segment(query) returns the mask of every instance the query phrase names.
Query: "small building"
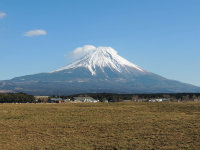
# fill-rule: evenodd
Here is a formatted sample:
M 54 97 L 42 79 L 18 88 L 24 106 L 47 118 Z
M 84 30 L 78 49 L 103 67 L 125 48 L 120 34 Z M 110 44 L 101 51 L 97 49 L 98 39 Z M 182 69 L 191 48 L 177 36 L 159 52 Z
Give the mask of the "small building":
M 61 99 L 63 98 L 51 98 L 49 102 L 52 103 L 60 103 L 65 102 Z
M 165 102 L 169 100 L 166 98 L 161 99 Z
M 162 99 L 156 99 L 156 102 L 162 102 L 164 100 Z
M 154 99 L 149 99 L 148 102 L 156 102 L 156 100 Z
M 108 102 L 107 98 L 106 100 L 104 100 L 105 103 L 109 103 Z
M 100 101 L 98 100 L 93 99 L 95 98 L 90 97 L 74 97 L 73 100 L 74 98 L 73 102 L 92 102 L 95 103 Z
M 62 101 L 67 102 L 71 102 L 71 99 L 69 98 L 65 99 Z
M 159 98 L 157 99 L 149 99 L 148 102 L 164 102 L 168 100 L 165 98 L 161 98 L 163 99 Z

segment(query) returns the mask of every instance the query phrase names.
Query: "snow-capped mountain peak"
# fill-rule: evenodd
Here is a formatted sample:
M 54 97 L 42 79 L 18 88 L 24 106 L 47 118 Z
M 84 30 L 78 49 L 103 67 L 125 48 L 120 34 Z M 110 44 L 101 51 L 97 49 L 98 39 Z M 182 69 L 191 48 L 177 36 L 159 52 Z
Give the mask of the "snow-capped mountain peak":
M 115 50 L 111 47 L 98 47 L 94 50 L 93 50 L 79 59 L 66 66 L 65 66 L 54 71 L 51 73 L 69 69 L 73 69 L 81 67 L 85 67 L 86 68 L 90 71 L 92 75 L 95 75 L 96 73 L 96 69 L 99 68 L 104 72 L 104 69 L 107 68 L 111 69 L 112 71 L 123 72 L 129 72 L 130 67 L 131 68 L 136 70 L 140 72 L 144 72 L 144 70 L 136 65 L 130 62 L 117 54 L 117 51 Z
M 117 53 L 113 48 L 109 47 L 99 47 L 97 48 L 91 45 L 87 45 L 85 46 L 77 48 L 70 53 L 69 52 L 69 56 L 75 56 L 71 58 L 80 58 L 66 66 L 49 73 L 42 73 L 13 78 L 13 79 L 4 81 L 0 81 L 0 90 L 6 91 L 23 92 L 38 95 L 66 95 L 84 93 L 119 93 L 123 94 L 144 93 L 200 93 L 200 88 L 192 85 L 179 82 L 174 80 L 170 80 L 158 75 L 144 70 L 120 56 Z

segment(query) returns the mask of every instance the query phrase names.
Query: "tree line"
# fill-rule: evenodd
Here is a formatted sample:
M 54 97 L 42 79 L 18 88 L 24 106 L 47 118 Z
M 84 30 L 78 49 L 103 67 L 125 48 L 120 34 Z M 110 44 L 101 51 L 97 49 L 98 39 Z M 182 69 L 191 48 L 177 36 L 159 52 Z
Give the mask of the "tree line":
M 150 99 L 165 98 L 167 98 L 169 102 L 170 101 L 174 102 L 179 101 L 193 101 L 195 100 L 200 101 L 200 93 L 180 93 L 168 94 L 164 93 L 154 94 L 124 94 L 106 93 L 89 93 L 85 94 L 79 94 L 64 96 L 58 96 L 63 99 L 69 99 L 67 98 L 73 99 L 73 97 L 92 97 L 92 98 L 100 100 L 102 102 L 103 102 L 107 100 L 111 102 L 121 102 L 125 100 L 138 101 L 146 101 Z M 58 97 L 56 96 L 51 96 L 48 98 L 36 100 L 34 96 L 33 95 L 29 95 L 25 93 L 3 93 L 5 94 L 0 94 L 0 103 L 44 103 L 48 102 L 49 99 L 53 97 Z
M 31 103 L 35 102 L 35 99 L 33 95 L 29 95 L 24 93 L 2 93 L 4 94 L 0 94 L 0 103 L 29 103 L 27 102 Z

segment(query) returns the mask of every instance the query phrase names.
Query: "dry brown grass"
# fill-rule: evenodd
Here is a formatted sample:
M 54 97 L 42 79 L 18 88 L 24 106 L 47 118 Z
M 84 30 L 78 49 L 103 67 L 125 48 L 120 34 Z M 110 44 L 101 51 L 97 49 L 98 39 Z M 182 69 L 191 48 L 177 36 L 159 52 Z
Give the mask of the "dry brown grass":
M 200 149 L 200 103 L 129 103 L 103 103 L 93 104 L 85 103 L 73 104 L 69 103 L 65 104 L 0 104 L 0 149 L 14 149 L 18 150 L 23 149 L 91 149 Z

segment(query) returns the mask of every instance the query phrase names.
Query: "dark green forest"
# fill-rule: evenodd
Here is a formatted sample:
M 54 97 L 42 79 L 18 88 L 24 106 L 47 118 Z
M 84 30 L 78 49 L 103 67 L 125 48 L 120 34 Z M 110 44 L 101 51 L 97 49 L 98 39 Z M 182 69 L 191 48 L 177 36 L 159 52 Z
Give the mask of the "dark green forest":
M 33 95 L 29 95 L 24 93 L 3 93 L 5 94 L 0 94 L 0 103 L 26 103 L 30 102 L 28 103 L 32 103 L 36 100 L 35 99 Z

